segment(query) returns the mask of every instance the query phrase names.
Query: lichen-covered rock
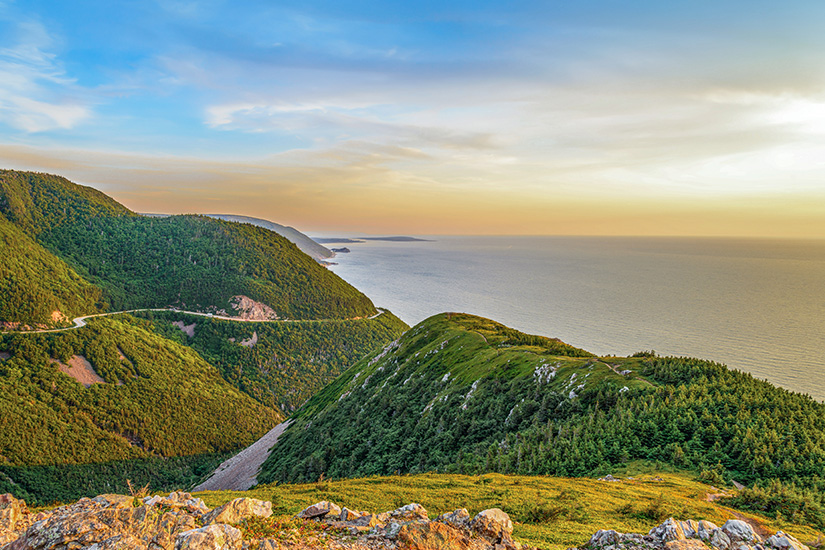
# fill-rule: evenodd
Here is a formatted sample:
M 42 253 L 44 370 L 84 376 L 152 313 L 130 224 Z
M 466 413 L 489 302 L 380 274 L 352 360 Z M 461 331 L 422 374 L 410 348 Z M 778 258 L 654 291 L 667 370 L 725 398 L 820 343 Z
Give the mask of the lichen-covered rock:
M 242 537 L 241 532 L 237 529 L 228 525 L 222 524 L 213 524 L 200 528 L 186 531 L 177 536 L 175 544 L 175 550 L 241 550 L 242 546 Z
M 502 533 L 512 534 L 513 528 L 513 524 L 508 514 L 497 508 L 491 508 L 483 511 L 476 515 L 471 523 L 471 528 L 483 536 L 493 539 L 499 538 Z
M 775 535 L 767 538 L 764 542 L 765 546 L 778 550 L 809 550 L 808 546 L 803 544 L 791 535 L 787 534 L 782 531 L 778 531 Z
M 435 520 L 449 525 L 455 528 L 461 529 L 465 529 L 469 528 L 471 517 L 467 509 L 461 508 L 450 513 L 446 513 L 439 516 Z
M 750 524 L 741 520 L 732 519 L 727 521 L 722 527 L 722 529 L 732 542 L 756 543 L 761 542 L 761 538 L 754 531 Z
M 245 519 L 253 517 L 270 517 L 272 514 L 272 504 L 271 502 L 248 498 L 237 498 L 230 502 L 213 510 L 204 516 L 203 523 L 207 525 L 212 523 L 235 524 Z
M 649 531 L 649 535 L 664 542 L 686 539 L 681 523 L 671 517 L 661 524 L 653 528 Z
M 417 503 L 411 503 L 387 513 L 395 520 L 400 521 L 429 520 L 428 514 L 426 509 L 421 505 Z
M 306 508 L 297 514 L 295 517 L 301 519 L 307 519 L 324 518 L 328 516 L 340 516 L 342 509 L 334 503 L 327 501 L 321 501 Z

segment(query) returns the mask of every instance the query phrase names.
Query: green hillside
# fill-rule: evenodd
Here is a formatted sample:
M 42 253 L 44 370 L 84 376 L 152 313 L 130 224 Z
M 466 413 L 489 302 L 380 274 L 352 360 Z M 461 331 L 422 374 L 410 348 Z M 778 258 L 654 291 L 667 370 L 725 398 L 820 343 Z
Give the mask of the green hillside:
M 0 216 L 0 298 L 0 319 L 13 329 L 22 324 L 34 323 L 50 326 L 68 326 L 72 318 L 85 314 L 97 313 L 105 305 L 102 301 L 102 291 L 82 278 L 64 262 L 46 250 L 21 229 Z
M 743 493 L 743 503 L 770 512 L 789 509 L 821 527 L 825 464 L 825 406 L 803 395 L 795 394 L 714 363 L 693 359 L 656 357 L 646 352 L 630 358 L 597 358 L 559 342 L 526 335 L 485 319 L 461 314 L 441 314 L 420 323 L 395 343 L 357 363 L 295 414 L 296 422 L 283 434 L 258 481 L 312 481 L 323 475 L 336 478 L 434 471 L 464 473 L 496 472 L 572 476 L 605 475 L 636 459 L 655 460 L 693 470 L 717 484 L 733 479 L 746 485 L 761 484 L 765 488 Z
M 219 371 L 193 351 L 151 332 L 147 322 L 133 319 L 126 322 L 106 317 L 91 320 L 85 328 L 49 334 L 8 334 L 0 337 L 0 489 L 40 503 L 71 499 L 107 491 L 127 492 L 126 479 L 169 489 L 188 486 L 217 465 L 229 453 L 250 444 L 284 419 L 279 410 L 262 405 L 224 380 Z
M 152 319 L 154 330 L 165 337 L 191 347 L 210 363 L 218 368 L 226 380 L 265 405 L 290 413 L 366 354 L 397 338 L 409 327 L 388 311 L 373 319 L 281 322 L 271 323 L 235 322 L 211 318 L 197 317 L 176 312 L 147 312 L 139 315 Z M 192 338 L 186 335 L 174 322 L 181 322 L 186 326 L 194 325 Z
M 42 301 L 61 305 L 61 295 L 54 290 L 63 287 L 63 280 L 48 266 L 63 262 L 74 272 L 75 286 L 80 285 L 96 298 L 87 313 L 98 311 L 92 305 L 116 310 L 176 305 L 183 308 L 234 313 L 231 301 L 234 296 L 245 296 L 272 308 L 280 318 L 307 319 L 334 319 L 366 317 L 377 312 L 370 299 L 301 252 L 294 244 L 272 231 L 247 224 L 233 223 L 201 216 L 176 216 L 157 218 L 138 216 L 99 191 L 74 184 L 57 176 L 0 170 L 0 215 L 33 239 L 56 258 L 40 258 L 39 262 L 29 261 L 27 271 L 3 270 L 1 284 L 9 291 L 2 299 L 7 304 L 22 304 L 33 292 L 16 280 L 41 279 Z M 50 323 L 52 310 L 45 314 L 47 307 L 38 305 L 37 310 L 25 315 L 23 310 L 0 317 L 0 321 L 19 321 L 33 323 Z M 84 304 L 64 304 L 68 309 Z
M 47 334 L 13 334 L 3 336 L 0 345 L 5 357 L 0 363 L 0 462 L 8 465 L 73 464 L 154 456 L 182 456 L 229 451 L 251 443 L 283 419 L 279 412 L 261 405 L 226 382 L 216 369 L 191 350 L 162 338 L 145 329 L 108 318 L 98 318 L 79 330 Z M 87 387 L 59 369 L 79 363 L 77 358 L 85 358 L 99 379 Z

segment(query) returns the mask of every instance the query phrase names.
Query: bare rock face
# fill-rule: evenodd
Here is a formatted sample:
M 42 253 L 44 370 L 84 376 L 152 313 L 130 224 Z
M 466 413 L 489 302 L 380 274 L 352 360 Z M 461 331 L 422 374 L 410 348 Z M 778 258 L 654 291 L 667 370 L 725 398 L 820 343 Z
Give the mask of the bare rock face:
M 257 516 L 266 518 L 272 516 L 272 503 L 250 498 L 238 498 L 213 510 L 205 515 L 203 519 L 204 524 L 235 524 L 240 522 L 245 519 Z

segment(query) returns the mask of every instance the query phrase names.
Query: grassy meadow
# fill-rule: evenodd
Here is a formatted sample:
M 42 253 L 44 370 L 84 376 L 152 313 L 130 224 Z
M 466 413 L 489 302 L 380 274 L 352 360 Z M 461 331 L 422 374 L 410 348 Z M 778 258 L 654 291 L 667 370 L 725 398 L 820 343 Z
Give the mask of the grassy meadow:
M 556 550 L 585 544 L 598 529 L 615 529 L 621 532 L 646 532 L 666 518 L 709 520 L 721 526 L 726 520 L 744 516 L 754 519 L 771 531 L 785 530 L 805 543 L 820 541 L 823 533 L 806 526 L 775 521 L 751 514 L 740 514 L 716 501 L 708 501 L 708 495 L 724 492 L 695 480 L 692 474 L 681 472 L 657 473 L 645 464 L 636 464 L 633 469 L 637 473 L 619 482 L 600 481 L 590 478 L 570 478 L 489 474 L 475 476 L 444 474 L 428 474 L 376 477 L 299 484 L 263 485 L 246 492 L 219 491 L 198 493 L 211 508 L 242 496 L 272 501 L 276 519 L 284 521 L 305 507 L 321 500 L 330 500 L 342 506 L 376 512 L 387 511 L 411 502 L 418 502 L 428 510 L 431 520 L 441 513 L 464 507 L 473 515 L 484 509 L 498 507 L 509 513 L 515 524 L 514 536 L 519 541 L 543 548 Z

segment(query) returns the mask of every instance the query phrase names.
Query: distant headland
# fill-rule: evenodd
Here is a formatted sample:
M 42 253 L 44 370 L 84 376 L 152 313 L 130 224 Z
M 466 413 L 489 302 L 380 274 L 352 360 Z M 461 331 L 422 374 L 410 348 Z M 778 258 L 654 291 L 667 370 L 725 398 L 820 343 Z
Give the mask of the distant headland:
M 313 238 L 314 241 L 320 244 L 349 244 L 362 243 L 366 241 L 378 241 L 401 242 L 436 242 L 428 239 L 424 239 L 408 236 L 383 236 L 381 237 L 369 237 L 347 238 L 342 237 L 322 238 Z

